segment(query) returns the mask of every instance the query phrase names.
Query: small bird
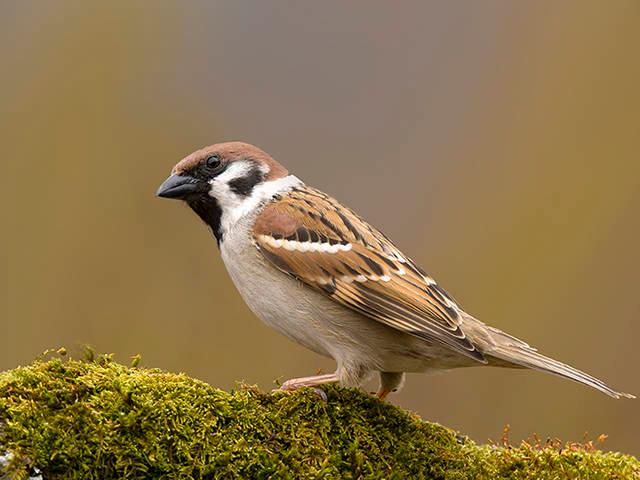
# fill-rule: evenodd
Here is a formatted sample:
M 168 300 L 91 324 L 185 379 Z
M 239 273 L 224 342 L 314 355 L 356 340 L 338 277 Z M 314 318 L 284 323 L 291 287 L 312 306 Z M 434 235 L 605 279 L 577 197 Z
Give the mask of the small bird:
M 194 152 L 179 162 L 157 192 L 157 196 L 183 200 L 210 228 L 216 240 L 229 275 L 249 308 L 264 322 L 284 335 L 317 353 L 335 359 L 337 366 L 335 373 L 291 379 L 283 383 L 282 389 L 289 390 L 331 382 L 357 387 L 373 373 L 379 372 L 380 385 L 377 395 L 382 399 L 402 386 L 406 372 L 430 372 L 470 366 L 491 366 L 534 369 L 550 373 L 588 385 L 614 398 L 635 396 L 613 390 L 600 380 L 572 367 L 542 355 L 523 341 L 483 323 L 464 311 L 436 281 L 394 245 L 392 241 L 353 211 L 330 196 L 304 183 L 260 148 L 241 142 L 227 142 L 209 146 Z

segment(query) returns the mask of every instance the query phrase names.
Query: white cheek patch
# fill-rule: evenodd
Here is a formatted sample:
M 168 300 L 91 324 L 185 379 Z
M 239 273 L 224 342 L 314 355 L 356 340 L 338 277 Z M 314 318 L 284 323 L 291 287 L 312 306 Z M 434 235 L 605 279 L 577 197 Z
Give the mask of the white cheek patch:
M 239 179 L 248 175 L 255 166 L 252 162 L 244 161 L 239 161 L 231 164 L 223 173 L 212 179 L 209 183 L 211 187 L 209 195 L 216 198 L 223 211 L 228 208 L 233 208 L 240 204 L 244 198 L 233 191 L 230 186 L 231 181 Z
M 241 218 L 253 211 L 263 202 L 270 199 L 276 194 L 290 190 L 297 186 L 302 185 L 302 181 L 293 175 L 257 184 L 249 195 L 239 195 L 229 186 L 233 181 L 250 175 L 252 170 L 256 168 L 256 163 L 247 161 L 237 161 L 230 165 L 227 170 L 209 182 L 211 186 L 209 195 L 216 199 L 222 212 L 221 221 L 221 230 L 227 234 Z M 261 166 L 264 175 L 268 173 L 266 167 Z

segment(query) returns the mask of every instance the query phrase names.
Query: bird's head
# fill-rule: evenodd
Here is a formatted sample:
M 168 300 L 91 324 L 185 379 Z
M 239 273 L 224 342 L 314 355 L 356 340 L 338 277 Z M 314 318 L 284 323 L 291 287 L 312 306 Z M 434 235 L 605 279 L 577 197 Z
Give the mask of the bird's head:
M 287 170 L 264 151 L 252 145 L 241 142 L 227 142 L 212 145 L 193 152 L 176 164 L 170 175 L 158 189 L 157 196 L 167 198 L 183 200 L 210 226 L 219 243 L 228 229 L 240 218 L 254 209 L 293 179 L 299 182 L 295 177 L 289 175 Z

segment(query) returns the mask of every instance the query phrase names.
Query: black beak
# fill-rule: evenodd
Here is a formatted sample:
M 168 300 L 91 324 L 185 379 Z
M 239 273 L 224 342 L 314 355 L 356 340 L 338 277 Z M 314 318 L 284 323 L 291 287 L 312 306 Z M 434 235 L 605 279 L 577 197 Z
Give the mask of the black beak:
M 208 188 L 208 184 L 205 182 L 192 177 L 173 174 L 164 181 L 158 189 L 156 193 L 158 197 L 178 199 L 182 199 L 187 196 L 193 194 L 206 192 Z

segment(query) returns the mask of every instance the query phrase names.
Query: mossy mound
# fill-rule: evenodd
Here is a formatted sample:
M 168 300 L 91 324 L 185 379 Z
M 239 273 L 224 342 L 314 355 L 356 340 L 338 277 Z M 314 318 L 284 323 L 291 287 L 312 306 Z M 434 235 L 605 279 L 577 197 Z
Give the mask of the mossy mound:
M 97 362 L 51 359 L 0 374 L 0 455 L 8 451 L 12 459 L 4 468 L 20 479 L 36 468 L 45 479 L 180 478 L 316 479 L 394 478 L 481 479 L 640 479 L 640 461 L 630 456 L 581 448 L 480 446 L 441 425 L 428 423 L 388 403 L 384 403 L 357 390 L 326 386 L 326 401 L 309 389 L 293 393 L 266 394 L 254 389 L 241 389 L 228 393 L 181 374 L 124 366 L 103 358 Z

